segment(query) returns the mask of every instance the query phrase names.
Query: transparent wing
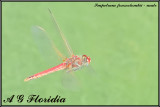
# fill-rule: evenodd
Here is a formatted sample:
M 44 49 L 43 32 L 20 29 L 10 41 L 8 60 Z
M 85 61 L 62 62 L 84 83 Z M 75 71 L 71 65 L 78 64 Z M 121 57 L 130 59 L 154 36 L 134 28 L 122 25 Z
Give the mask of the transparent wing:
M 51 16 L 53 23 L 53 24 L 59 32 L 60 35 L 63 40 L 66 47 L 70 56 L 74 55 L 73 54 L 73 52 L 71 48 L 64 35 L 62 31 L 57 23 L 57 22 L 53 14 L 50 9 L 48 9 L 51 15 Z
M 70 90 L 71 91 L 79 91 L 81 87 L 81 85 L 79 79 L 72 73 L 74 72 L 63 72 L 62 79 L 62 86 L 66 89 Z
M 58 50 L 53 42 L 52 40 L 51 42 L 51 40 L 43 28 L 39 26 L 33 26 L 31 30 L 32 30 L 33 37 L 38 47 L 41 52 L 42 56 L 44 57 L 47 62 L 51 62 L 55 61 L 54 53 L 55 54 L 55 53 L 56 52 L 58 56 L 59 59 L 64 60 L 66 57 Z M 54 52 L 54 49 L 56 51 Z

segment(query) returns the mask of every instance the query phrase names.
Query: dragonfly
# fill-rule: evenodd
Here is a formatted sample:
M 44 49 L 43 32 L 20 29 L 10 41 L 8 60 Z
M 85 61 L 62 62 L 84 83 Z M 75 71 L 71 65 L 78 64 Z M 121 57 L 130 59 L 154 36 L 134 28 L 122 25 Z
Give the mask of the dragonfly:
M 35 74 L 26 78 L 27 79 L 24 79 L 25 82 L 28 81 L 41 77 L 45 75 L 47 75 L 51 73 L 53 73 L 57 71 L 65 70 L 67 72 L 77 71 L 78 70 L 89 65 L 91 61 L 91 60 L 90 56 L 84 55 L 75 55 L 74 56 L 73 51 L 70 46 L 63 33 L 62 32 L 62 31 L 57 23 L 57 22 L 53 14 L 50 9 L 48 9 L 51 16 L 52 20 L 56 27 L 56 28 L 58 31 L 66 47 L 66 49 L 67 49 L 70 56 L 69 58 L 68 56 L 68 58 L 61 53 L 52 41 L 52 47 L 58 55 L 62 60 L 62 63 L 58 65 L 43 71 Z M 33 28 L 37 29 L 36 30 L 44 33 L 45 31 L 42 27 L 38 26 L 37 26 Z

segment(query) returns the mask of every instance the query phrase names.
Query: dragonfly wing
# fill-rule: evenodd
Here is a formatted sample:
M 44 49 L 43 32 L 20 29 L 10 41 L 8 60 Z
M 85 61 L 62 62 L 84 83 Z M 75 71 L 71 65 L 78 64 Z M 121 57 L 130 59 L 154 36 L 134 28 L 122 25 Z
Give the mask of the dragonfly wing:
M 53 42 L 52 40 L 51 42 L 51 40 L 43 28 L 39 26 L 34 26 L 33 25 L 32 30 L 33 37 L 38 47 L 41 52 L 42 56 L 44 56 L 45 59 L 48 63 L 48 61 L 51 62 L 55 61 L 54 53 L 56 52 L 57 54 L 60 58 L 61 59 L 63 60 L 65 57 L 62 53 L 58 50 Z M 54 48 L 55 52 L 53 50 Z
M 59 32 L 60 35 L 63 40 L 66 47 L 70 56 L 74 55 L 73 54 L 73 52 L 69 44 L 64 35 L 62 31 L 57 23 L 57 22 L 53 14 L 50 9 L 48 9 L 51 15 L 52 20 L 54 25 Z
M 76 91 L 80 90 L 81 85 L 79 79 L 77 78 L 76 77 L 73 73 L 74 72 L 63 72 L 62 79 L 62 86 L 66 89 L 73 91 Z

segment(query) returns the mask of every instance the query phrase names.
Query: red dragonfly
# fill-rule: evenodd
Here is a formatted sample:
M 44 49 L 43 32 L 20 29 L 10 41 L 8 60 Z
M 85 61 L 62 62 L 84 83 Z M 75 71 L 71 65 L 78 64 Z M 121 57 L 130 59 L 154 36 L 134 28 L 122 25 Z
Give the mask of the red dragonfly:
M 85 66 L 88 66 L 90 64 L 91 60 L 91 58 L 89 56 L 85 55 L 74 55 L 72 50 L 70 46 L 64 36 L 61 30 L 56 21 L 56 20 L 53 15 L 51 11 L 50 12 L 50 8 L 49 11 L 51 15 L 53 22 L 55 23 L 56 27 L 60 34 L 62 38 L 69 53 L 70 57 L 68 58 L 62 55 L 62 54 L 56 47 L 53 43 L 52 41 L 52 46 L 53 48 L 56 52 L 62 59 L 63 62 L 60 64 L 56 66 L 43 71 L 28 77 L 25 79 L 23 80 L 26 81 L 27 81 L 38 78 L 51 73 L 62 70 L 66 70 L 66 72 L 69 72 L 76 71 Z M 46 31 L 41 27 L 37 26 L 33 29 L 37 29 L 36 30 L 44 33 Z

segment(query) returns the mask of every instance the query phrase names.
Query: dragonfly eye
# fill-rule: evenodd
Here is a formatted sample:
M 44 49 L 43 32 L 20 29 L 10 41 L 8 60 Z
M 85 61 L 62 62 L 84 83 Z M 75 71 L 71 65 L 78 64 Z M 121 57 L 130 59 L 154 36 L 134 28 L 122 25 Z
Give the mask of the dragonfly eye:
M 87 62 L 90 63 L 91 61 L 91 59 L 88 55 L 87 60 Z

